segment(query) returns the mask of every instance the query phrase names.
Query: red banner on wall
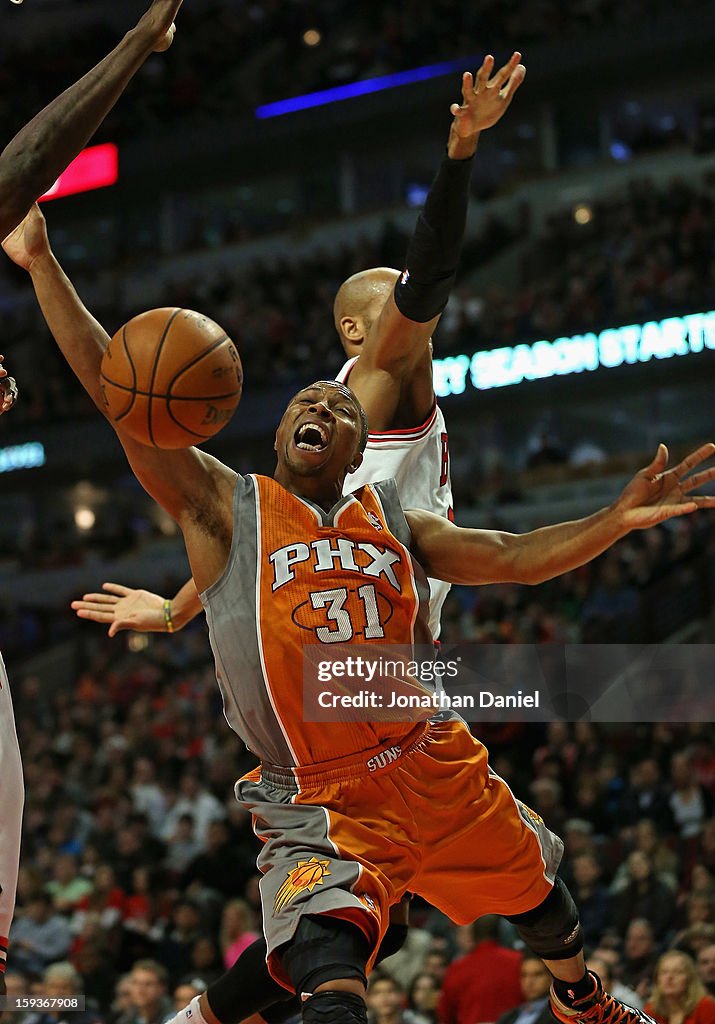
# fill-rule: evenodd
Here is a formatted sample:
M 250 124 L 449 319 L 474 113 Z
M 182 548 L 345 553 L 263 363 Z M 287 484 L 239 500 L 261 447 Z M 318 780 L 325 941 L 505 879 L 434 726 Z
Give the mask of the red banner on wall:
M 45 194 L 40 197 L 40 202 L 93 190 L 113 185 L 118 179 L 118 147 L 114 144 L 108 143 L 87 148 L 81 152 Z

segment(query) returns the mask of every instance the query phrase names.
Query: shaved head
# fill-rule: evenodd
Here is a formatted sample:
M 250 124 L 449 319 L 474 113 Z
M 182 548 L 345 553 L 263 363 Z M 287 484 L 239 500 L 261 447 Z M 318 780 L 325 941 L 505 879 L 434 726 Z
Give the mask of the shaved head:
M 394 288 L 400 274 L 396 269 L 382 267 L 370 269 L 353 275 L 344 282 L 339 289 L 334 302 L 334 323 L 344 347 L 350 353 L 362 340 L 379 314 L 385 302 Z M 358 325 L 355 341 L 346 334 L 345 318 Z

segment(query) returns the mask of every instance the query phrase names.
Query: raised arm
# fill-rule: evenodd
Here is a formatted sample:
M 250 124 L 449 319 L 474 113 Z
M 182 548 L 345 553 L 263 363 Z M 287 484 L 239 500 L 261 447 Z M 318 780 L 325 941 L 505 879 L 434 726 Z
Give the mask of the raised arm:
M 420 383 L 425 395 L 420 395 L 416 404 L 429 406 L 433 400 L 432 380 L 429 341 L 448 300 L 456 275 L 466 222 L 473 159 L 481 132 L 497 123 L 508 108 L 525 75 L 520 53 L 515 52 L 507 64 L 491 77 L 495 59 L 488 55 L 476 75 L 466 72 L 462 80 L 462 104 L 453 104 L 451 111 L 454 117 L 450 130 L 446 154 L 435 177 L 408 247 L 404 270 L 381 312 L 375 327 L 364 339 L 350 382 L 366 408 L 372 429 L 382 429 L 372 424 L 382 419 L 380 401 L 385 385 L 380 372 L 401 380 L 413 374 L 416 366 L 421 365 Z M 344 336 L 351 341 L 352 319 L 346 316 L 339 326 Z
M 222 573 L 230 549 L 232 534 L 232 498 L 237 474 L 217 460 L 195 448 L 167 451 L 143 445 L 117 430 L 117 434 L 136 476 L 147 491 L 177 522 L 183 532 L 194 578 L 202 591 Z M 3 243 L 3 247 L 12 260 L 29 272 L 42 313 L 62 353 L 99 410 L 105 414 L 99 379 L 102 356 L 110 339 L 105 330 L 84 306 L 51 250 L 42 213 L 35 204 L 25 219 Z
M 715 453 L 715 444 L 708 443 L 698 448 L 672 469 L 667 470 L 668 452 L 662 443 L 652 463 L 636 475 L 613 505 L 583 519 L 542 528 L 520 535 L 502 532 L 460 528 L 440 517 L 425 511 L 406 512 L 413 539 L 413 552 L 429 576 L 453 583 L 472 585 L 504 583 L 538 584 L 576 568 L 595 558 L 632 530 L 648 528 L 675 516 L 690 514 L 699 508 L 715 508 L 715 497 L 691 495 L 693 491 L 715 479 L 715 467 L 689 475 L 691 471 Z
M 95 132 L 137 71 L 153 51 L 167 49 L 173 37 L 173 21 L 183 0 L 155 0 L 135 27 L 129 31 L 115 49 L 89 72 L 36 115 L 11 141 L 0 155 L 0 240 L 18 225 L 37 198 L 49 189 Z
M 71 606 L 78 617 L 100 623 L 109 624 L 108 635 L 112 637 L 122 630 L 131 630 L 139 632 L 178 632 L 203 610 L 193 578 L 183 585 L 173 598 L 165 598 L 160 595 L 141 589 L 133 589 L 120 584 L 107 582 L 102 585 L 103 592 L 84 594 L 82 599 L 71 602 Z

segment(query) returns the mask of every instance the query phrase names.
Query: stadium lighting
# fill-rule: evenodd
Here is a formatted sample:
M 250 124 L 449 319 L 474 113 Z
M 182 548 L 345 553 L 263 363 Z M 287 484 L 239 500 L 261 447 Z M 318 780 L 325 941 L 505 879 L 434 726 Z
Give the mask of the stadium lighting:
M 593 218 L 593 209 L 587 204 L 582 203 L 576 206 L 573 212 L 574 221 L 580 225 L 585 225 L 591 222 Z
M 77 156 L 49 190 L 39 198 L 39 202 L 56 199 L 113 185 L 118 179 L 118 148 L 113 142 L 86 148 Z
M 698 353 L 708 349 L 715 350 L 715 310 L 614 328 L 568 337 L 482 351 L 433 360 L 435 394 L 440 398 L 461 394 L 469 389 L 484 390 L 517 385 L 523 382 L 642 363 Z
M 44 445 L 39 442 L 30 442 L 24 444 L 9 446 L 0 449 L 0 473 L 43 467 L 46 461 Z
M 256 118 L 265 119 L 319 106 L 422 81 L 463 70 L 481 64 L 481 58 L 470 56 L 455 60 L 424 66 L 419 68 L 363 80 L 262 105 L 255 109 Z
M 74 519 L 76 525 L 78 529 L 84 532 L 91 530 L 95 524 L 96 518 L 94 511 L 90 508 L 85 506 L 80 506 L 75 510 Z

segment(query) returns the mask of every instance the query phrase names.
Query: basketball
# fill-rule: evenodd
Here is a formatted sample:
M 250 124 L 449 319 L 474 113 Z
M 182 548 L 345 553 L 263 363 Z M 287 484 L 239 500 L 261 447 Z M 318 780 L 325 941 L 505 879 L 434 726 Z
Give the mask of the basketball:
M 211 438 L 228 422 L 240 401 L 243 377 L 241 362 L 236 348 L 223 329 L 213 321 L 195 311 L 176 308 L 158 308 L 136 316 L 117 331 L 104 353 L 100 376 L 102 393 L 109 417 L 124 432 L 141 443 L 163 449 L 186 448 Z

